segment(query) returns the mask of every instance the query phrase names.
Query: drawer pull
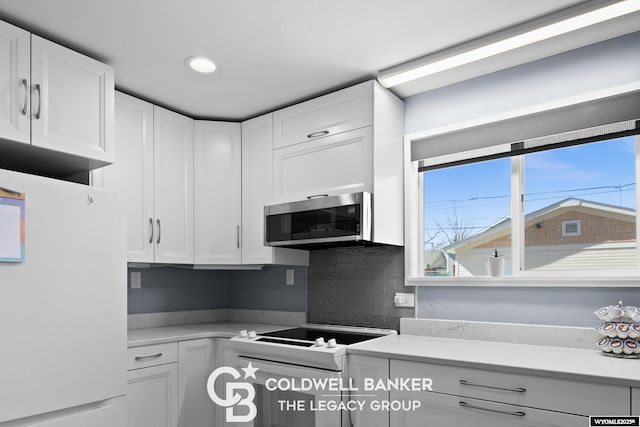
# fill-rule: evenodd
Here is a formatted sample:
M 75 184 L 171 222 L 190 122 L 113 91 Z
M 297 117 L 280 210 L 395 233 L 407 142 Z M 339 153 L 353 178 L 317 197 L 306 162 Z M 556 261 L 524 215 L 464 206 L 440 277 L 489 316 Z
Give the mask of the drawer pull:
M 522 393 L 526 392 L 526 388 L 519 387 L 517 388 L 507 388 L 491 386 L 484 385 L 472 383 L 465 380 L 459 380 L 459 384 L 466 386 L 483 388 L 495 390 L 506 391 L 511 392 Z
M 329 196 L 328 194 L 319 194 L 317 195 L 307 196 L 308 201 L 309 200 L 319 198 L 325 198 Z
M 319 131 L 311 133 L 306 136 L 309 138 L 315 138 L 325 136 L 329 134 L 329 130 L 321 130 L 323 131 Z
M 527 414 L 522 411 L 505 411 L 481 407 L 469 404 L 463 401 L 459 401 L 459 405 L 464 408 L 483 411 L 496 413 L 515 416 L 519 417 L 523 417 Z
M 161 352 L 159 353 L 147 356 L 136 356 L 135 359 L 136 361 L 140 361 L 158 358 L 162 356 L 164 354 Z

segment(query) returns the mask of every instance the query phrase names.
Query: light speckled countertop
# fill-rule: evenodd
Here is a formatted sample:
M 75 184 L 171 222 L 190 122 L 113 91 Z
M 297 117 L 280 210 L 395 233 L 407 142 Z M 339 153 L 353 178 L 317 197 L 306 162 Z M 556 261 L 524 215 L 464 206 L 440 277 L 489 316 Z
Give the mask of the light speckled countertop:
M 134 329 L 128 330 L 128 347 L 133 347 L 194 339 L 215 337 L 228 338 L 238 335 L 240 330 L 255 331 L 258 333 L 290 328 L 293 326 L 240 322 L 217 322 L 215 323 L 203 323 L 147 328 Z
M 603 356 L 596 350 L 483 341 L 410 335 L 399 335 L 380 338 L 352 345 L 348 349 L 349 353 L 448 365 L 475 368 L 482 368 L 511 373 L 535 375 L 635 387 L 640 387 L 640 359 L 629 360 Z

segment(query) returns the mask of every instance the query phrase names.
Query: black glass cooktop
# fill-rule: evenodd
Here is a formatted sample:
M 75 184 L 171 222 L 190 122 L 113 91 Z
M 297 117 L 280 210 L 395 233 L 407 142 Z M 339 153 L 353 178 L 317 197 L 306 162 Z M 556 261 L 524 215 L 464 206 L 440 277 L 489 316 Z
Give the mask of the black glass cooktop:
M 297 339 L 301 340 L 314 341 L 318 338 L 322 337 L 327 341 L 334 338 L 338 344 L 348 345 L 364 341 L 383 336 L 383 334 L 371 334 L 337 331 L 299 327 L 300 328 L 295 328 L 264 333 L 261 334 L 262 336 L 284 338 Z

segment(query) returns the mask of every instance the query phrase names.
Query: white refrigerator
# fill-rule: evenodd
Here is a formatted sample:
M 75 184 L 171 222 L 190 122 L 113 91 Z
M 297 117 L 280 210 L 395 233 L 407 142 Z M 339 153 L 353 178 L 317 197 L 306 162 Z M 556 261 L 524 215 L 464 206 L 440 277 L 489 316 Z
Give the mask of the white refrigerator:
M 17 262 L 0 262 L 0 426 L 79 427 L 124 427 L 126 423 L 125 395 L 126 391 L 126 228 L 124 195 L 92 187 L 8 171 L 0 170 L 0 187 L 24 194 L 24 261 Z M 5 235 L 0 247 L 6 252 L 16 225 L 15 216 L 6 198 L 0 201 L 0 229 Z

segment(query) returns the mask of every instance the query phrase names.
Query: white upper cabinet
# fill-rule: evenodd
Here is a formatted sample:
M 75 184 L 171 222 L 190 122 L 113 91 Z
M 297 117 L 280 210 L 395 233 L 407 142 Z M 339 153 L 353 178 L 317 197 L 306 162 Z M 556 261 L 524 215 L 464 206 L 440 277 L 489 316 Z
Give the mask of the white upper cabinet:
M 321 196 L 365 191 L 372 192 L 373 177 L 372 164 L 372 127 L 367 127 L 334 135 L 314 141 L 310 141 L 274 150 L 274 179 L 273 190 L 275 203 L 301 200 Z
M 316 196 L 329 196 L 363 191 L 372 193 L 373 213 L 373 242 L 402 246 L 404 239 L 403 233 L 404 151 L 404 103 L 374 80 L 364 83 L 274 112 L 273 173 L 272 199 L 274 204 L 297 201 Z
M 32 104 L 32 144 L 37 146 L 106 162 L 113 162 L 113 132 L 114 76 L 111 67 L 32 34 L 31 52 Z
M 117 142 L 116 158 L 114 164 L 93 171 L 93 185 L 119 191 L 127 194 L 127 212 L 128 262 L 153 263 L 155 243 L 154 235 L 155 221 L 153 206 L 153 142 L 153 105 L 125 94 L 117 92 L 115 106 L 115 138 Z
M 272 194 L 273 125 L 273 114 L 269 113 L 242 123 L 242 228 L 241 232 L 242 260 L 243 264 L 273 264 L 308 265 L 308 251 L 269 247 L 264 245 L 264 207 L 273 203 Z
M 193 120 L 122 93 L 117 93 L 115 109 L 115 131 L 117 143 L 117 156 L 115 164 L 93 171 L 92 176 L 93 185 L 123 192 L 127 197 L 127 208 L 128 262 L 192 264 L 194 259 L 193 238 Z
M 0 21 L 0 137 L 23 143 L 30 143 L 30 33 L 7 23 Z
M 154 105 L 154 176 L 155 250 L 155 261 L 165 263 L 181 263 L 192 264 L 194 259 L 193 229 L 193 197 L 194 193 L 193 182 L 193 140 L 194 120 Z
M 111 67 L 4 22 L 0 21 L 0 145 L 10 151 L 11 155 L 0 159 L 0 166 L 55 177 L 64 177 L 113 163 L 114 159 L 113 138 L 114 110 L 114 73 Z
M 274 149 L 277 149 L 323 137 L 333 135 L 354 129 L 372 125 L 373 121 L 373 93 L 371 89 L 371 81 L 358 85 L 276 111 L 274 115 Z
M 240 264 L 242 260 L 241 255 L 241 177 L 241 125 L 237 123 L 202 121 L 195 121 L 194 147 L 194 224 L 195 264 Z

